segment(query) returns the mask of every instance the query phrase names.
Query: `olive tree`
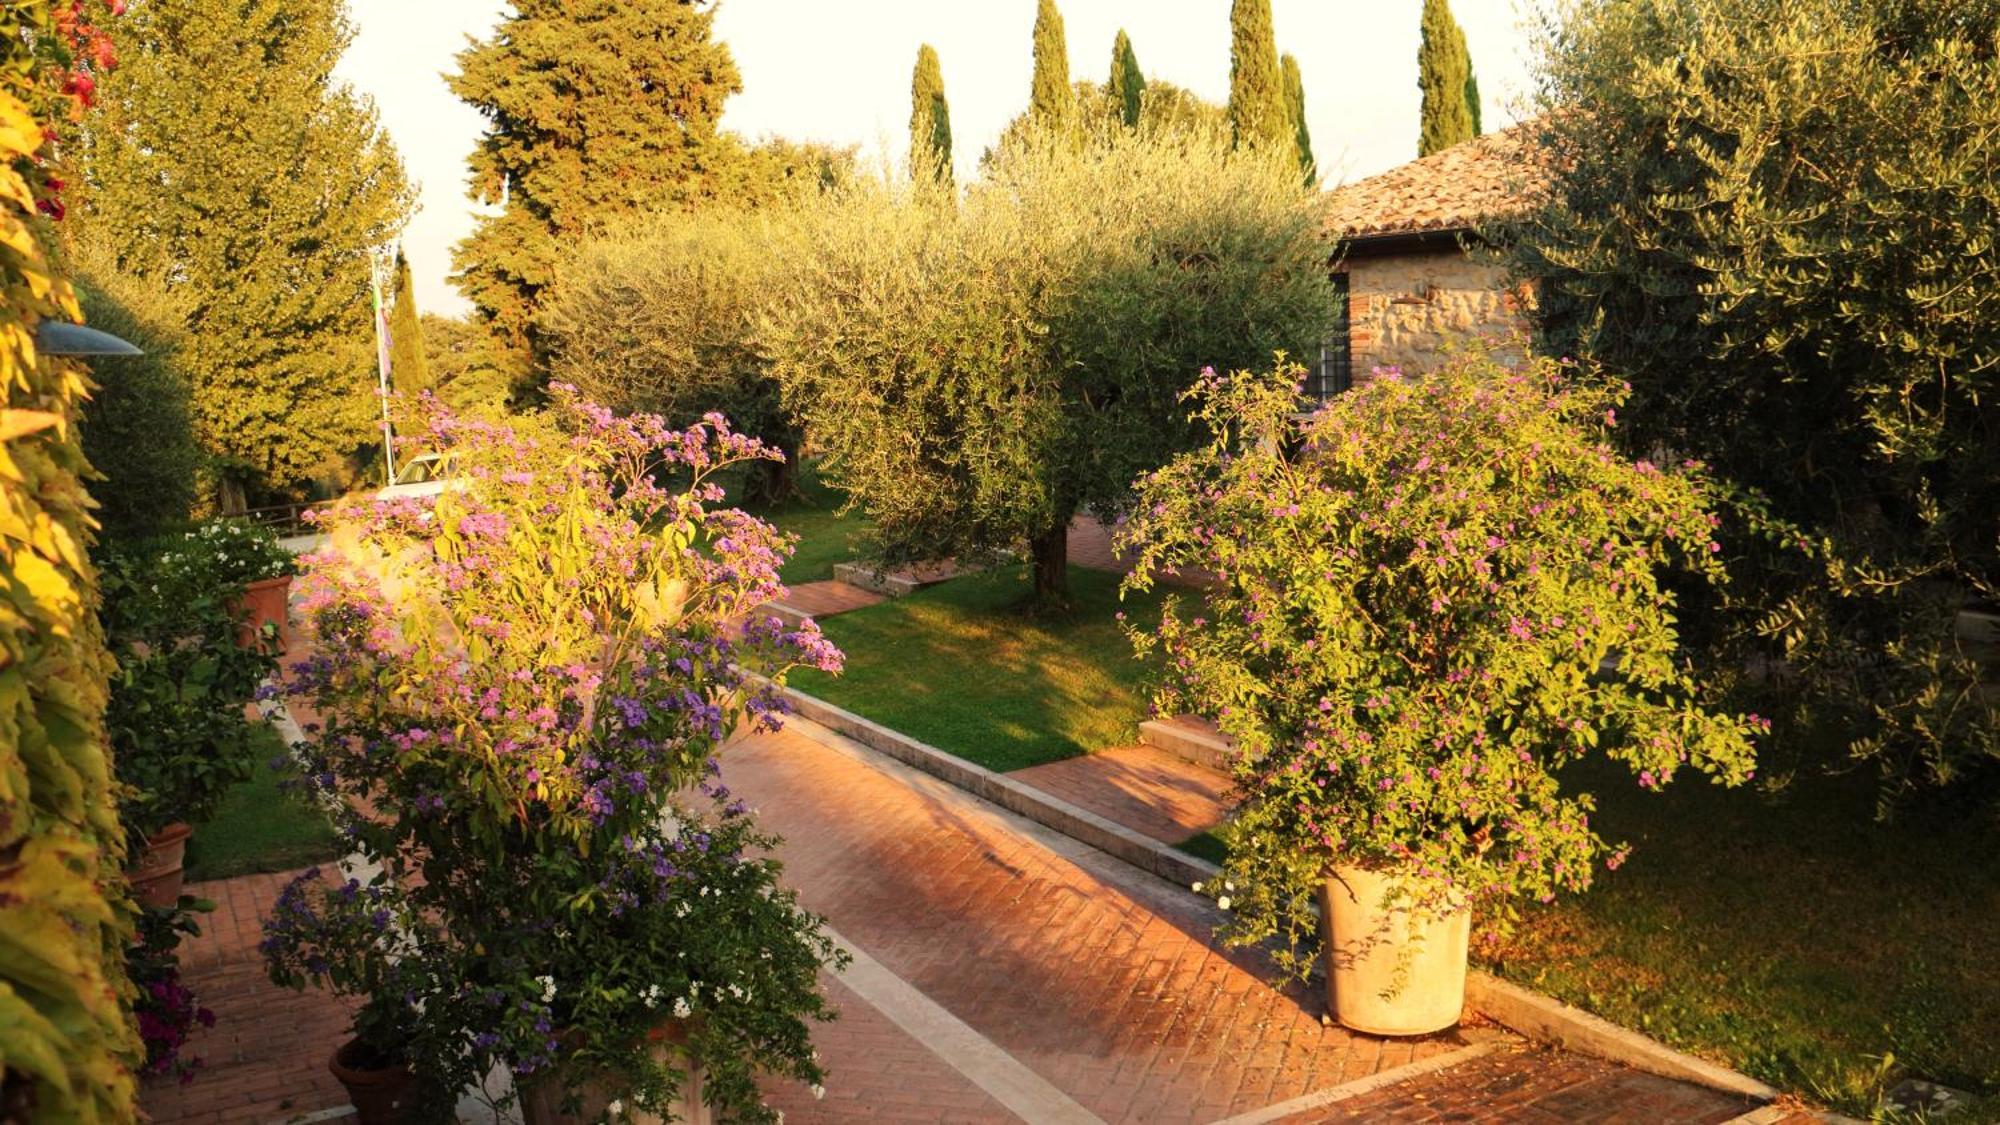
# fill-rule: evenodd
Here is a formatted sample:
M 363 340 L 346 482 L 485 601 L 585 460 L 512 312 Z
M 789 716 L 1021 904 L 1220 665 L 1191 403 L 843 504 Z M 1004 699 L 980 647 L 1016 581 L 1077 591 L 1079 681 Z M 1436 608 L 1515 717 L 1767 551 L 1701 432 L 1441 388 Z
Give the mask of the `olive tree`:
M 922 207 L 892 188 L 851 191 L 811 205 L 792 228 L 759 334 L 783 394 L 834 478 L 866 509 L 890 560 L 979 556 L 1027 545 L 1034 555 L 1036 597 L 1059 602 L 1066 596 L 1066 530 L 1079 511 L 1111 516 L 1127 501 L 1132 480 L 1195 440 L 1180 398 L 1203 369 L 1267 365 L 1273 353 L 1314 346 L 1332 314 L 1326 246 L 1290 155 L 1230 150 L 1225 137 L 1139 132 L 1084 146 L 1036 144 L 1001 146 L 957 209 Z
M 660 413 L 676 426 L 689 426 L 713 410 L 725 414 L 737 428 L 785 452 L 786 461 L 759 463 L 749 489 L 760 499 L 777 499 L 793 490 L 791 471 L 799 450 L 799 433 L 781 408 L 778 391 L 753 330 L 778 273 L 772 254 L 774 218 L 750 211 L 667 212 L 612 229 L 586 242 L 564 265 L 540 315 L 554 379 L 578 386 L 586 396 L 622 412 Z

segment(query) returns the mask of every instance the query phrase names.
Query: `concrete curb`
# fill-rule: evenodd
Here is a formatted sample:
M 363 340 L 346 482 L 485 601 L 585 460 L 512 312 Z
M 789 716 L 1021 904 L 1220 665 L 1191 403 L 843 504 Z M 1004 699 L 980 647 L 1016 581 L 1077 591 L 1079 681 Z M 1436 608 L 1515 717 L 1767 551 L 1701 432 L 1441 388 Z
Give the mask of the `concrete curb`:
M 1208 879 L 1220 872 L 1214 864 L 1180 852 L 1099 815 L 999 773 L 981 767 L 790 687 L 782 689 L 795 716 L 809 721 L 956 786 L 1001 807 L 1183 887 Z
M 976 765 L 793 688 L 783 689 L 794 716 L 843 736 L 1184 888 L 1219 874 L 1219 868 L 1007 776 Z M 1467 1004 L 1472 1010 L 1521 1035 L 1657 1075 L 1768 1102 L 1781 1095 L 1778 1090 L 1738 1072 L 1691 1056 L 1643 1035 L 1484 972 L 1472 970 L 1467 978 Z
M 1551 1042 L 1580 1053 L 1604 1058 L 1643 1071 L 1767 1102 L 1779 1097 L 1781 1091 L 1740 1073 L 1675 1050 L 1648 1037 L 1561 1002 L 1475 969 L 1467 975 L 1466 996 L 1468 1005 L 1486 1017 L 1534 1040 Z

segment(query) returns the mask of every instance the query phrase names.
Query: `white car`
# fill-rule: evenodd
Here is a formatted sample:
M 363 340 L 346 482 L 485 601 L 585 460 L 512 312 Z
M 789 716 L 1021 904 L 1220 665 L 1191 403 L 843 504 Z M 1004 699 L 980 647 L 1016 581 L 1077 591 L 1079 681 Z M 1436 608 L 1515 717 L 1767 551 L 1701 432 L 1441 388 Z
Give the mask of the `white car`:
M 393 483 L 379 490 L 378 497 L 383 499 L 422 498 L 434 497 L 448 488 L 463 486 L 456 478 L 453 463 L 449 454 L 439 453 L 420 454 L 411 459 L 400 468 Z

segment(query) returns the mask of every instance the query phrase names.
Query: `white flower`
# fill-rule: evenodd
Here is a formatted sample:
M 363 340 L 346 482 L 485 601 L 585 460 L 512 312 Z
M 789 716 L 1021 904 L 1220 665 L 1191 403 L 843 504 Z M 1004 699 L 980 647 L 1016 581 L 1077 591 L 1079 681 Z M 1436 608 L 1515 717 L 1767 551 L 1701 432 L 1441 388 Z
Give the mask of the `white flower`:
M 810 1089 L 816 1101 L 824 1098 L 825 1090 L 823 1086 L 819 1084 L 813 1084 Z
M 1223 896 L 1216 901 L 1219 908 L 1225 911 L 1230 910 L 1231 900 L 1228 896 Z
M 1225 890 L 1233 893 L 1236 889 L 1233 881 L 1225 881 Z
M 623 1110 L 623 1104 L 621 1099 L 614 1099 L 607 1104 L 606 1109 L 608 1116 L 615 1118 L 621 1114 Z
M 660 987 L 656 984 L 650 986 L 643 994 L 644 1003 L 648 1009 L 657 1008 L 661 992 Z
M 556 994 L 556 987 L 552 977 L 547 975 L 534 978 L 543 986 L 542 999 L 544 1003 L 552 1002 Z
M 672 1010 L 674 1017 L 684 1019 L 691 1015 L 691 1006 L 686 998 L 676 998 Z
M 1203 888 L 1203 884 L 1199 881 L 1192 884 L 1191 887 L 1192 891 L 1199 894 Z

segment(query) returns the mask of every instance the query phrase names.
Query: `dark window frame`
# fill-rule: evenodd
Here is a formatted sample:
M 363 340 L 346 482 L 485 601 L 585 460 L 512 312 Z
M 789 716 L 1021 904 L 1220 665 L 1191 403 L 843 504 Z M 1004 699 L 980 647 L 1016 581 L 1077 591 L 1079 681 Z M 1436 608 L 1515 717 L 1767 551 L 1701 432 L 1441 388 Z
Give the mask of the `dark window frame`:
M 1334 318 L 1327 334 L 1321 341 L 1317 361 L 1309 371 L 1306 386 L 1306 398 L 1321 403 L 1352 388 L 1351 286 L 1349 273 L 1343 271 L 1332 274 L 1330 278 L 1334 292 Z

